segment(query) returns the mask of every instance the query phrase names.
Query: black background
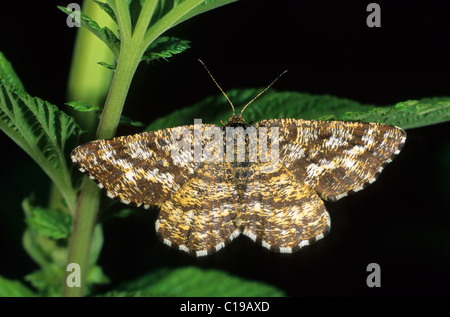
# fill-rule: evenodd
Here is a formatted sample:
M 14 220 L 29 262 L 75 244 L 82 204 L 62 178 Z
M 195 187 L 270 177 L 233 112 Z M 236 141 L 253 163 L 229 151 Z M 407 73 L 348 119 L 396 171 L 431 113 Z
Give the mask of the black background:
M 284 70 L 290 71 L 276 83 L 275 89 L 334 95 L 381 106 L 411 99 L 450 95 L 448 75 L 450 71 L 448 7 L 441 1 L 376 1 L 381 7 L 381 28 L 369 28 L 366 24 L 368 1 L 278 1 L 244 0 L 196 17 L 170 30 L 168 34 L 190 40 L 192 48 L 167 62 L 162 61 L 141 65 L 137 73 L 124 111 L 126 115 L 147 123 L 172 111 L 192 104 L 218 92 L 197 59 L 201 58 L 208 66 L 224 89 L 265 86 Z M 105 242 L 99 262 L 115 284 L 158 268 L 193 265 L 204 268 L 219 268 L 237 276 L 264 281 L 278 287 L 293 296 L 356 296 L 449 295 L 450 272 L 450 155 L 449 122 L 428 127 L 408 130 L 408 138 L 402 153 L 384 171 L 378 181 L 363 191 L 334 203 L 325 203 L 332 219 L 332 232 L 323 240 L 292 255 L 283 255 L 271 253 L 244 237 L 238 238 L 223 250 L 209 257 L 197 259 L 171 249 L 156 240 L 154 227 L 155 214 L 141 210 L 128 218 L 109 222 L 104 226 Z M 70 1 L 15 1 L 0 11 L 0 49 L 11 62 L 29 93 L 62 107 L 66 99 L 66 85 L 76 30 L 66 27 L 66 16 L 56 8 L 56 4 L 66 4 Z M 20 202 L 32 191 L 43 205 L 47 196 L 48 179 L 33 161 L 1 132 L 0 221 L 0 275 L 17 280 L 37 267 L 21 248 L 21 236 L 25 227 Z M 366 283 L 368 263 L 378 263 L 381 268 L 381 288 L 368 288 Z

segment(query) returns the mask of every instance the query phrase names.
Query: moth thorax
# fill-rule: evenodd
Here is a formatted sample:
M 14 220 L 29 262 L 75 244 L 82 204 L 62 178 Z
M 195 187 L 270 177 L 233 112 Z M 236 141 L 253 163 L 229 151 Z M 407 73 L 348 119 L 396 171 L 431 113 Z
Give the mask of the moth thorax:
M 252 162 L 256 162 L 257 158 L 257 154 L 258 146 L 257 147 L 258 138 L 256 128 L 250 125 L 244 123 L 236 126 L 226 126 L 225 131 L 224 150 L 226 154 L 226 158 L 227 162 L 245 163 Z

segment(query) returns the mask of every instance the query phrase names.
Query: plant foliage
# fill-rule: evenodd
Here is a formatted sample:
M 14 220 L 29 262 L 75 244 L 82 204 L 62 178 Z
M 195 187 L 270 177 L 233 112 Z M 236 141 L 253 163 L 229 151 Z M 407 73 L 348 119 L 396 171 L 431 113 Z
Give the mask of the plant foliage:
M 391 106 L 378 107 L 371 105 L 364 105 L 352 100 L 326 95 L 312 95 L 307 93 L 291 92 L 279 92 L 273 89 L 264 94 L 245 110 L 244 115 L 248 122 L 252 120 L 258 121 L 273 118 L 296 118 L 303 119 L 375 122 L 399 126 L 404 129 L 414 128 L 436 124 L 450 120 L 450 97 L 427 98 L 420 100 L 412 100 L 401 102 Z M 213 123 L 221 125 L 220 120 L 226 120 L 231 116 L 232 112 L 230 105 L 223 95 L 219 94 L 207 98 L 191 106 L 176 111 L 166 116 L 159 118 L 146 127 L 146 131 L 155 130 L 175 126 L 192 124 L 194 118 L 201 117 L 204 123 Z M 237 109 L 238 114 L 241 108 L 262 90 L 257 88 L 230 90 L 227 94 Z
M 218 270 L 205 270 L 194 267 L 184 267 L 172 269 L 161 269 L 150 273 L 131 281 L 118 286 L 114 292 L 125 294 L 129 296 L 176 297 L 274 297 L 285 296 L 284 292 L 272 286 L 260 282 L 248 280 L 230 275 L 225 272 Z

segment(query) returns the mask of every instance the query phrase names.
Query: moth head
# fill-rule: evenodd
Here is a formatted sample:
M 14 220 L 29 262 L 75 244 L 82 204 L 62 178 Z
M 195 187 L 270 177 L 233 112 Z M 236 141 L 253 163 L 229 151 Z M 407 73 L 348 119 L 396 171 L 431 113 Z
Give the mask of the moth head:
M 229 118 L 228 122 L 228 126 L 236 126 L 245 125 L 246 123 L 245 119 L 243 118 L 242 114 L 239 114 L 233 113 L 233 115 Z

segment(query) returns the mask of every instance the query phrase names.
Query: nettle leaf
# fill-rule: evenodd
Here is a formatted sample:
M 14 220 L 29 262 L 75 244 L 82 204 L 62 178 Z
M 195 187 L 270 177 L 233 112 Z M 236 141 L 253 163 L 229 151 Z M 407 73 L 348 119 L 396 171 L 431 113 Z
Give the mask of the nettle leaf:
M 205 0 L 205 1 L 183 16 L 179 19 L 177 21 L 173 26 L 174 26 L 182 22 L 195 16 L 206 12 L 217 8 L 234 2 L 237 2 L 239 0 Z
M 100 27 L 97 22 L 93 20 L 81 11 L 75 11 L 80 14 L 80 19 L 81 25 L 87 29 L 105 43 L 109 48 L 117 59 L 119 55 L 120 49 L 120 41 L 117 37 L 112 30 L 107 27 Z M 60 10 L 69 15 L 74 14 L 74 11 L 70 10 L 62 6 L 57 6 Z
M 115 13 L 111 6 L 107 3 L 102 2 L 97 0 L 94 0 L 94 1 L 98 6 L 110 16 L 113 21 L 117 24 L 117 18 Z
M 31 228 L 35 229 L 37 233 L 41 234 L 46 237 L 54 239 L 61 239 L 66 238 L 70 235 L 72 224 L 72 217 L 61 210 L 51 210 L 47 208 L 32 206 L 29 217 L 26 218 L 26 222 Z
M 39 296 L 59 296 L 61 293 L 62 282 L 66 270 L 68 249 L 64 241 L 58 241 L 54 239 L 59 237 L 61 233 L 70 232 L 69 219 L 55 220 L 53 211 L 33 206 L 32 199 L 25 199 L 22 204 L 24 210 L 26 215 L 26 221 L 29 225 L 22 239 L 24 248 L 33 260 L 38 264 L 40 268 L 27 275 L 24 279 L 32 284 L 39 292 Z M 86 283 L 87 289 L 87 293 L 89 293 L 94 284 L 107 284 L 109 280 L 100 267 L 96 265 L 99 256 L 103 245 L 103 236 L 101 226 L 97 225 L 94 231 L 90 250 L 89 267 L 87 271 L 87 278 Z M 33 218 L 38 220 L 30 223 L 29 219 Z M 40 215 L 35 215 L 37 210 Z
M 33 196 L 22 200 L 22 206 L 28 226 L 25 231 L 22 239 L 23 247 L 32 259 L 43 268 L 44 268 L 51 264 L 61 266 L 66 264 L 67 250 L 65 244 L 52 238 L 52 236 L 60 237 L 67 236 L 66 232 L 70 232 L 71 228 L 70 227 L 71 219 L 65 219 L 57 220 L 53 219 L 47 220 L 46 218 L 54 217 L 52 211 L 41 208 L 35 206 Z M 28 219 L 33 219 L 30 223 Z M 44 214 L 48 212 L 48 215 Z
M 401 102 L 389 107 L 383 107 L 375 108 L 367 112 L 350 112 L 340 116 L 333 116 L 331 119 L 337 120 L 352 121 L 375 122 L 384 123 L 398 126 L 404 129 L 408 129 L 431 125 L 440 123 L 450 121 L 450 97 L 443 97 L 441 98 L 437 98 L 417 100 L 412 100 Z
M 257 121 L 274 118 L 293 118 L 327 120 L 355 121 L 384 123 L 398 126 L 406 129 L 434 124 L 450 120 L 450 97 L 445 97 L 402 102 L 393 106 L 377 107 L 370 105 L 364 105 L 352 100 L 326 95 L 314 95 L 296 92 L 279 92 L 273 89 L 268 91 L 250 105 L 243 114 L 247 121 L 253 120 Z M 188 124 L 193 124 L 193 118 L 202 118 L 203 123 L 211 123 L 221 125 L 220 120 L 227 121 L 232 113 L 231 106 L 222 94 L 208 97 L 192 106 L 177 110 L 170 114 L 154 121 L 144 130 L 148 131 Z M 231 89 L 227 94 L 239 113 L 243 106 L 263 89 L 257 88 L 251 89 Z
M 218 270 L 203 270 L 196 267 L 186 267 L 174 269 L 162 269 L 143 276 L 135 280 L 123 284 L 113 291 L 119 293 L 134 294 L 134 296 L 151 296 L 192 297 L 200 297 L 204 296 L 213 297 L 244 297 L 277 296 L 285 296 L 284 292 L 275 287 L 261 282 L 249 280 L 233 276 L 225 272 Z
M 0 277 L 0 297 L 33 297 L 37 295 L 27 287 L 21 283 L 22 282 L 7 279 L 1 276 Z
M 24 233 L 22 241 L 24 248 L 33 260 L 43 268 L 47 267 L 50 263 L 61 267 L 66 264 L 67 253 L 67 249 L 64 241 L 57 241 L 55 240 L 68 237 L 70 233 L 72 220 L 70 215 L 65 215 L 60 210 L 54 211 L 36 206 L 33 197 L 28 197 L 22 201 L 22 208 L 25 214 L 25 220 L 28 225 Z
M 73 108 L 74 110 L 82 112 L 101 111 L 100 107 L 91 105 L 86 102 L 82 101 L 73 101 L 69 102 L 66 102 L 65 105 L 67 105 Z
M 107 63 L 105 62 L 100 62 L 96 63 L 110 70 L 114 70 L 116 69 L 116 65 Z
M 153 13 L 150 25 L 153 25 L 156 21 L 160 20 L 160 19 L 174 8 L 185 0 L 159 0 Z M 139 1 L 139 6 L 142 7 L 144 1 L 140 0 Z
M 271 89 L 257 99 L 245 110 L 244 115 L 248 122 L 251 120 L 259 121 L 264 119 L 277 118 L 293 118 L 314 119 L 332 113 L 343 114 L 347 111 L 354 110 L 352 111 L 360 110 L 365 111 L 373 108 L 373 106 L 361 105 L 355 101 L 326 95 L 321 96 L 295 92 L 281 92 Z M 167 116 L 159 118 L 149 125 L 145 130 L 148 131 L 188 124 L 193 124 L 193 118 L 202 118 L 203 123 L 211 123 L 221 125 L 220 120 L 227 121 L 230 117 L 232 113 L 231 106 L 223 95 L 220 94 L 208 97 L 192 106 L 177 110 Z M 236 108 L 237 113 L 241 112 L 242 107 L 264 89 L 262 88 L 252 88 L 248 89 L 232 89 L 226 93 Z
M 49 297 L 60 296 L 62 287 L 61 281 L 64 281 L 65 273 L 65 268 L 51 263 L 50 264 L 25 276 L 25 280 L 38 290 L 40 296 L 45 296 Z M 94 284 L 106 284 L 110 281 L 99 266 L 90 266 L 87 273 L 86 295 L 90 295 Z
M 7 84 L 13 87 L 17 90 L 23 92 L 25 92 L 25 90 L 22 83 L 16 74 L 11 64 L 10 63 L 0 51 L 0 78 L 4 79 Z
M 0 84 L 0 128 L 13 139 L 17 143 L 28 150 L 30 155 L 34 156 L 39 161 L 42 155 L 52 163 L 55 168 L 62 169 L 65 165 L 63 157 L 64 144 L 69 137 L 80 132 L 80 130 L 74 119 L 62 112 L 55 106 L 46 101 L 15 91 L 6 85 L 3 79 Z
M 190 48 L 189 41 L 180 39 L 175 37 L 159 37 L 149 45 L 141 60 L 149 61 L 161 58 L 165 58 L 164 59 L 172 57 L 173 55 L 181 53 L 187 49 Z
M 98 295 L 96 296 L 101 297 L 147 297 L 141 293 L 143 292 L 137 291 L 138 292 L 116 291 L 112 291 L 104 294 Z
M 99 218 L 99 223 L 104 223 L 113 219 L 120 218 L 125 218 L 137 212 L 138 211 L 134 208 L 125 208 L 127 209 L 113 210 L 108 210 L 108 212 L 106 212 L 102 213 L 100 220 Z
M 41 269 L 33 271 L 25 276 L 25 280 L 38 290 L 40 296 L 49 296 L 47 297 L 59 296 L 61 293 L 62 283 L 60 282 L 64 280 L 65 271 L 59 267 L 51 263 L 45 267 Z
M 91 267 L 96 265 L 98 259 L 100 255 L 103 245 L 104 240 L 103 237 L 102 225 L 97 225 L 94 230 L 94 232 L 91 245 L 90 255 L 89 264 Z
M 96 106 L 93 106 L 83 101 L 73 101 L 69 102 L 64 103 L 74 109 L 74 110 L 82 112 L 96 112 L 99 117 L 100 117 L 101 113 L 101 108 Z M 119 125 L 131 126 L 140 127 L 144 127 L 145 125 L 141 122 L 132 119 L 123 115 L 121 115 L 119 123 Z
M 89 268 L 89 270 L 87 274 L 87 279 L 88 283 L 93 284 L 106 284 L 110 283 L 110 279 L 106 276 L 101 267 L 97 265 L 94 265 Z
M 58 109 L 57 107 L 39 98 L 33 97 L 16 89 L 10 85 L 2 78 L 0 78 L 0 129 L 22 148 L 26 153 L 30 155 L 47 174 L 58 187 L 66 200 L 66 202 L 70 208 L 74 207 L 76 196 L 71 184 L 71 180 L 69 170 L 66 159 L 68 155 L 65 151 L 65 145 L 69 138 L 77 136 L 81 133 L 81 129 L 76 123 L 74 119 Z
M 138 127 L 145 127 L 145 126 L 142 122 L 134 120 L 128 117 L 121 115 L 119 122 L 119 125 L 131 126 Z
M 156 7 L 152 17 L 152 23 L 154 19 L 155 20 L 159 20 L 165 15 L 178 6 L 182 4 L 188 0 L 159 0 Z M 237 1 L 238 0 L 205 0 L 199 5 L 190 11 L 196 11 L 193 13 L 189 14 L 189 17 L 186 17 L 183 21 L 189 18 L 199 14 L 213 9 L 229 3 Z M 138 2 L 142 8 L 144 0 L 133 0 L 130 2 Z

